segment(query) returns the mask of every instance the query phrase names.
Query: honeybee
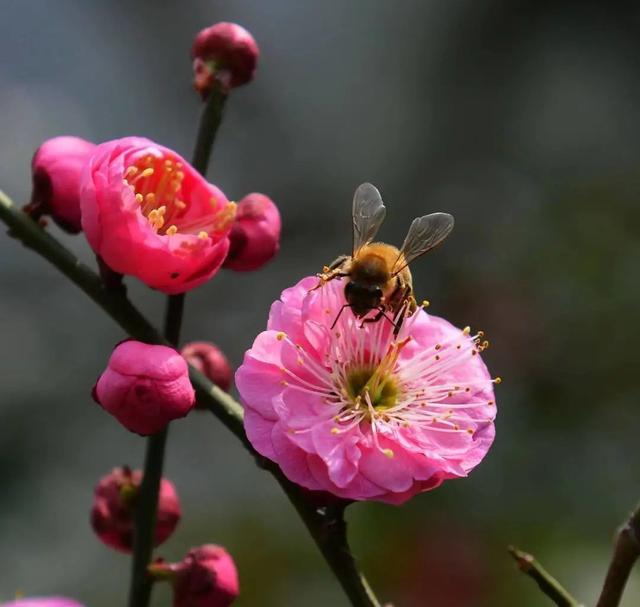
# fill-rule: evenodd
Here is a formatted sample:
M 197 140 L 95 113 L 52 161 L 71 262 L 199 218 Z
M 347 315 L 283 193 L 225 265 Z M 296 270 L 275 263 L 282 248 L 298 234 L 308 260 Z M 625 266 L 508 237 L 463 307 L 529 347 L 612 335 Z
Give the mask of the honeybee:
M 434 213 L 413 219 L 401 249 L 385 243 L 373 241 L 385 217 L 386 211 L 379 190 L 369 183 L 364 183 L 355 190 L 352 211 L 353 240 L 352 254 L 339 256 L 330 266 L 325 266 L 322 273 L 318 274 L 320 281 L 316 289 L 329 281 L 338 278 L 347 278 L 344 290 L 346 302 L 334 322 L 333 327 L 344 309 L 350 307 L 356 317 L 361 318 L 373 310 L 379 311 L 376 315 L 362 322 L 376 322 L 384 316 L 390 320 L 398 330 L 405 314 L 414 312 L 417 306 L 413 294 L 412 276 L 409 268 L 409 264 L 441 243 L 453 229 L 454 217 L 446 213 Z M 388 311 L 393 319 L 387 316 Z

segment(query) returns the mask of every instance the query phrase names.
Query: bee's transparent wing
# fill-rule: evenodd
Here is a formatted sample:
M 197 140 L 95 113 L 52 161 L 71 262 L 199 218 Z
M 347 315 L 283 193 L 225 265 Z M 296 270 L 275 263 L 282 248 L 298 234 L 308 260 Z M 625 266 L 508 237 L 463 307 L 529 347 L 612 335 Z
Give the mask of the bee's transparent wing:
M 392 270 L 392 274 L 397 274 L 415 259 L 439 245 L 451 232 L 454 226 L 454 219 L 452 215 L 445 213 L 434 213 L 414 219 L 410 227 L 404 242 L 401 248 L 401 252 Z
M 356 190 L 354 195 L 352 212 L 353 228 L 353 255 L 364 245 L 373 241 L 385 217 L 386 211 L 379 190 L 369 183 L 363 183 Z

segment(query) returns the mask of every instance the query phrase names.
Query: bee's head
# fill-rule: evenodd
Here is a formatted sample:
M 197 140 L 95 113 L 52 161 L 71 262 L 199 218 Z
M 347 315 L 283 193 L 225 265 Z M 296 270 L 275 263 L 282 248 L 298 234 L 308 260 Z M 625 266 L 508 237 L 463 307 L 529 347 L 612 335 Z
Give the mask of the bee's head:
M 378 286 L 359 283 L 352 281 L 348 281 L 345 287 L 345 298 L 356 316 L 364 316 L 367 312 L 380 306 L 383 295 L 382 289 Z

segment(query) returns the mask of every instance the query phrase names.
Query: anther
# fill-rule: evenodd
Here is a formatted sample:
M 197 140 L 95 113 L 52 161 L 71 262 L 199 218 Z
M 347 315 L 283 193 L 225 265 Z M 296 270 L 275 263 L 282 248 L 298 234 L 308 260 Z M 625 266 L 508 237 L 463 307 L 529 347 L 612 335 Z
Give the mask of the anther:
M 502 382 L 502 378 L 501 377 L 497 377 L 493 380 L 495 384 L 500 384 Z
M 205 231 L 200 231 L 198 234 L 198 238 L 203 239 L 203 240 L 208 238 L 208 233 Z
M 170 236 L 175 235 L 178 231 L 177 226 L 173 225 L 172 225 L 166 230 L 166 234 Z
M 276 335 L 276 339 L 279 341 L 281 341 L 286 337 L 286 333 L 282 332 L 278 332 Z
M 392 449 L 386 448 L 387 449 L 383 449 L 382 452 L 384 455 L 390 459 L 391 459 L 394 457 L 394 453 Z

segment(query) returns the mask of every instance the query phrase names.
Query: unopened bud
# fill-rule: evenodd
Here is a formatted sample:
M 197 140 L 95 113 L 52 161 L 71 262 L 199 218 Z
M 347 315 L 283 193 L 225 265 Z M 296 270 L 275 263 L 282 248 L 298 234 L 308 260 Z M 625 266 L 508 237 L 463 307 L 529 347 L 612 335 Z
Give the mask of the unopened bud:
M 192 342 L 187 344 L 182 348 L 181 353 L 187 362 L 204 374 L 208 379 L 224 391 L 228 391 L 230 387 L 232 375 L 232 370 L 228 361 L 223 353 L 214 343 L 204 342 Z
M 191 51 L 194 69 L 194 88 L 200 93 L 202 97 L 206 98 L 216 81 L 226 90 L 251 82 L 255 74 L 259 52 L 257 44 L 251 34 L 245 28 L 233 23 L 221 22 L 200 31 L 195 38 Z
M 81 232 L 81 221 L 79 189 L 81 176 L 91 154 L 96 146 L 91 142 L 72 136 L 59 136 L 43 142 L 34 155 L 32 162 L 33 191 L 30 203 L 25 207 L 25 211 L 35 218 L 49 214 L 61 228 L 71 233 Z
M 98 380 L 93 390 L 93 397 L 99 404 L 129 430 L 141 435 L 148 435 L 158 433 L 172 420 L 186 416 L 195 404 L 195 393 L 189 379 L 187 362 L 176 350 L 162 345 L 151 345 L 133 340 L 127 340 L 116 346 L 109 360 L 107 367 Z
M 174 592 L 173 607 L 229 607 L 239 595 L 239 586 L 237 570 L 233 559 L 224 548 L 214 545 L 204 545 L 190 550 L 182 562 L 170 564 L 159 560 L 148 567 L 149 576 L 156 580 L 167 580 L 172 583 Z
M 230 248 L 224 263 L 223 267 L 238 271 L 249 271 L 259 269 L 274 257 L 279 250 L 280 244 L 281 221 L 279 211 L 271 199 L 261 193 L 251 193 L 244 197 L 237 205 L 236 217 L 229 236 L 230 242 Z
M 91 513 L 91 524 L 96 534 L 103 543 L 112 548 L 124 552 L 131 552 L 133 547 L 134 521 L 134 512 L 143 474 L 141 470 L 132 471 L 126 467 L 119 467 L 114 469 L 100 480 L 95 490 L 95 495 Z M 162 544 L 174 531 L 181 517 L 181 510 L 178 496 L 173 485 L 169 480 L 162 478 L 160 484 L 154 542 L 155 547 Z

